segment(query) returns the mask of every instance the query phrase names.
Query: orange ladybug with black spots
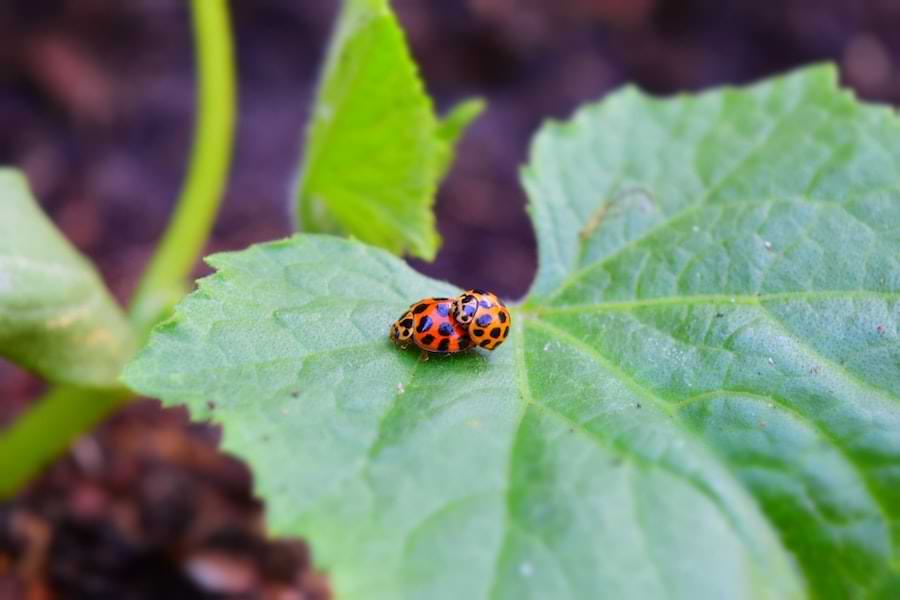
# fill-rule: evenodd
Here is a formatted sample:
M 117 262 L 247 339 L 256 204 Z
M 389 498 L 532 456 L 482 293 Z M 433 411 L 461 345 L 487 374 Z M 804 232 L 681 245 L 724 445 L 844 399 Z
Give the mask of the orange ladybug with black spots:
M 476 289 L 470 289 L 459 296 L 453 304 L 453 318 L 466 329 L 472 345 L 481 347 L 491 351 L 497 348 L 508 336 L 511 323 L 511 315 L 503 302 L 495 294 Z
M 411 341 L 423 351 L 434 353 L 456 353 L 468 349 L 471 345 L 466 329 L 453 318 L 452 313 L 454 299 L 441 297 L 424 299 L 414 304 L 391 326 L 390 338 L 404 348 Z

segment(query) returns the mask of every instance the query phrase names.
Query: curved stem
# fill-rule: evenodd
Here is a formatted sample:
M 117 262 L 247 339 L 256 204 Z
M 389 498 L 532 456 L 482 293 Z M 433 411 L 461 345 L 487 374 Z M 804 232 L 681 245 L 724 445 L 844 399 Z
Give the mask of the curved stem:
M 185 291 L 185 284 L 210 233 L 225 186 L 232 153 L 236 109 L 233 53 L 226 0 L 193 0 L 191 4 L 199 79 L 197 102 L 197 121 L 188 174 L 170 224 L 139 284 L 130 308 L 131 320 L 139 334 L 145 334 Z
M 233 52 L 226 0 L 191 0 L 191 11 L 194 29 L 197 70 L 199 79 L 195 133 L 188 173 L 173 216 L 157 250 L 140 281 L 129 311 L 130 321 L 138 339 L 145 340 L 152 327 L 183 294 L 187 280 L 211 230 L 224 189 L 232 152 L 236 108 Z M 133 395 L 123 388 L 106 390 L 59 386 L 50 390 L 7 430 L 0 435 L 0 499 L 12 495 L 79 436 L 93 427 Z

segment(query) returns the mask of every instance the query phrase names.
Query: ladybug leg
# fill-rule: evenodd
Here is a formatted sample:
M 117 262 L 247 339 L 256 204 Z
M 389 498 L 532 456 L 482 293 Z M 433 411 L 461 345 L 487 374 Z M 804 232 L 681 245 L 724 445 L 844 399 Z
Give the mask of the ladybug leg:
M 429 353 L 424 350 L 420 350 L 420 354 L 419 359 L 421 362 L 425 362 L 429 360 Z

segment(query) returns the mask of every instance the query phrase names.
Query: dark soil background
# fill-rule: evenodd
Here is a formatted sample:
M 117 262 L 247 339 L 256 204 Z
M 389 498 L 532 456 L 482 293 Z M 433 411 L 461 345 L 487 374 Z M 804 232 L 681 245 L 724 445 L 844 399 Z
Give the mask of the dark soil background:
M 528 141 L 544 118 L 567 116 L 575 107 L 629 81 L 658 94 L 754 80 L 815 61 L 838 62 L 844 82 L 864 97 L 896 104 L 900 98 L 900 1 L 786 0 L 782 2 L 702 0 L 394 0 L 427 84 L 442 111 L 469 95 L 487 98 L 490 108 L 463 141 L 456 163 L 437 200 L 438 225 L 445 242 L 436 262 L 415 268 L 466 287 L 486 287 L 512 299 L 524 295 L 535 269 L 535 248 L 517 172 L 526 159 Z M 1 0 L 0 5 L 0 163 L 23 168 L 43 206 L 66 235 L 97 264 L 116 296 L 125 302 L 164 227 L 184 173 L 191 136 L 194 82 L 189 24 L 185 0 Z M 299 540 L 269 540 L 262 534 L 262 505 L 252 497 L 249 473 L 240 462 L 217 452 L 215 428 L 189 423 L 183 411 L 163 409 L 150 400 L 133 403 L 87 437 L 15 500 L 0 507 L 0 598 L 327 598 L 326 576 L 312 571 L 309 549 Z M 235 0 L 231 2 L 240 81 L 240 117 L 236 155 L 228 191 L 208 252 L 238 248 L 290 234 L 288 200 L 317 69 L 338 3 L 328 0 Z M 0 427 L 5 427 L 43 390 L 38 380 L 0 361 Z M 484 258 L 473 265 L 466 250 L 479 247 Z

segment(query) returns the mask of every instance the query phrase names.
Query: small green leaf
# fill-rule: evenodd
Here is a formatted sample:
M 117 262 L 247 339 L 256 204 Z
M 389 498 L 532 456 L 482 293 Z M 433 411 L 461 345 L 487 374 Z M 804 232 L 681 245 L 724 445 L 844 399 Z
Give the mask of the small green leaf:
M 124 316 L 90 263 L 77 252 L 59 233 L 34 201 L 23 176 L 13 169 L 0 169 L 0 354 L 52 381 L 88 386 L 115 386 L 123 364 L 131 356 L 133 345 L 131 333 Z
M 540 270 L 529 298 L 513 310 L 513 331 L 501 349 L 422 361 L 387 342 L 387 328 L 408 304 L 421 297 L 459 291 L 417 274 L 397 259 L 361 243 L 304 235 L 210 258 L 217 271 L 189 296 L 125 373 L 131 386 L 224 424 L 224 447 L 249 461 L 274 534 L 306 535 L 341 598 L 875 598 L 895 590 L 900 561 L 900 275 L 900 120 L 888 109 L 863 105 L 836 88 L 833 70 L 819 67 L 741 90 L 730 89 L 660 101 L 629 88 L 539 133 L 525 176 L 539 243 Z
M 437 137 L 441 144 L 440 156 L 438 163 L 438 180 L 444 177 L 452 162 L 454 149 L 459 139 L 465 132 L 469 126 L 487 108 L 484 100 L 475 98 L 465 101 L 454 107 L 450 112 L 440 123 L 437 130 Z
M 445 122 L 439 122 L 421 81 L 403 35 L 387 0 L 345 0 L 328 56 L 308 134 L 304 163 L 297 195 L 297 208 L 301 226 L 308 231 L 342 232 L 400 255 L 403 251 L 428 260 L 433 259 L 439 245 L 432 208 L 437 187 L 451 161 L 456 140 L 483 108 L 481 101 L 464 102 Z

